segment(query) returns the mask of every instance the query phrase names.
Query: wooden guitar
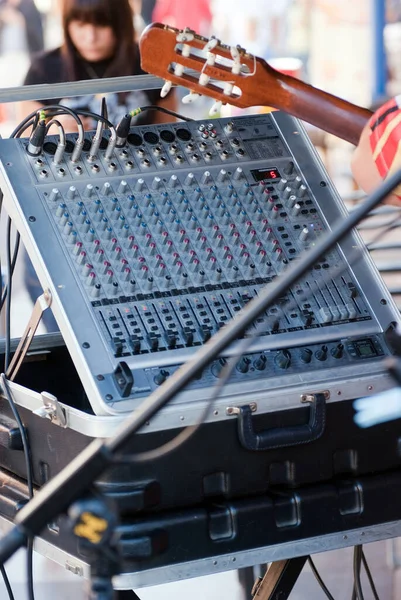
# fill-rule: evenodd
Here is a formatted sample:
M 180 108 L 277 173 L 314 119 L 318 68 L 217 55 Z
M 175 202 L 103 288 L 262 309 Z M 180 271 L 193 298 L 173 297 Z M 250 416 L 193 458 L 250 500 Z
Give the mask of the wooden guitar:
M 267 64 L 265 60 L 255 57 L 242 48 L 224 45 L 215 38 L 207 39 L 190 30 L 180 30 L 163 24 L 156 23 L 148 26 L 142 34 L 140 42 L 141 65 L 144 71 L 162 78 L 171 83 L 189 88 L 193 93 L 210 96 L 218 103 L 229 104 L 242 108 L 254 106 L 264 106 L 279 109 L 356 145 L 362 130 L 372 113 L 368 110 L 350 103 L 276 70 Z M 170 88 L 169 82 L 164 87 L 164 94 Z

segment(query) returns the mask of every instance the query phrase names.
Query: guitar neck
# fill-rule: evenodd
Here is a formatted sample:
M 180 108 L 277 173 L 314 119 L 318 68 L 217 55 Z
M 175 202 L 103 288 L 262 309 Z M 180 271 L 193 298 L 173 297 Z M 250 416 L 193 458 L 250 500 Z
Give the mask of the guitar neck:
M 294 116 L 343 139 L 357 146 L 363 128 L 373 113 L 369 110 L 355 105 L 316 88 L 292 77 L 280 74 L 277 82 L 279 89 L 274 107 L 287 112 Z
M 245 52 L 238 59 L 248 70 L 249 77 L 230 68 L 216 60 L 210 61 L 210 51 L 208 59 L 204 56 L 206 39 L 191 32 L 186 32 L 183 39 L 177 41 L 182 32 L 174 28 L 158 23 L 153 23 L 143 33 L 140 41 L 141 65 L 144 71 L 160 76 L 178 85 L 183 85 L 196 93 L 211 96 L 214 100 L 244 108 L 255 106 L 263 106 L 277 108 L 356 145 L 363 129 L 371 115 L 370 111 L 326 93 L 293 77 L 284 74 L 272 68 L 264 59 L 255 57 Z M 213 56 L 228 61 L 233 61 L 232 49 L 225 45 L 213 45 Z M 233 85 L 238 87 L 242 93 L 232 92 Z M 175 64 L 180 67 L 178 71 L 171 66 Z M 183 41 L 185 42 L 182 48 L 177 48 Z M 188 74 L 192 70 L 196 75 Z M 203 81 L 199 80 L 202 73 Z

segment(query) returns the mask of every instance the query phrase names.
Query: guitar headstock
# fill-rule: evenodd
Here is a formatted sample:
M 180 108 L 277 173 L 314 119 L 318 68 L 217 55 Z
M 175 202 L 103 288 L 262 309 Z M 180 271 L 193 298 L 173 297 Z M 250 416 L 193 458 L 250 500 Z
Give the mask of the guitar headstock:
M 239 46 L 226 46 L 215 38 L 205 38 L 188 29 L 182 30 L 154 22 L 145 29 L 140 40 L 141 65 L 143 70 L 167 80 L 161 94 L 167 94 L 172 83 L 189 88 L 193 93 L 212 97 L 215 101 L 214 109 L 216 113 L 222 104 L 230 104 L 242 108 L 262 105 L 274 107 L 276 95 L 280 89 L 282 77 L 280 73 L 269 66 L 263 59 L 255 57 Z

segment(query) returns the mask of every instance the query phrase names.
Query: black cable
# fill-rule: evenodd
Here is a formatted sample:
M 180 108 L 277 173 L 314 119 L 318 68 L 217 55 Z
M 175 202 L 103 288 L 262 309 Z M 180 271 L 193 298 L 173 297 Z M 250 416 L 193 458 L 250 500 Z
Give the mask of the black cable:
M 14 272 L 19 250 L 20 242 L 20 235 L 18 231 L 16 234 L 15 244 L 12 261 L 11 264 L 11 276 L 12 278 Z M 1 298 L 0 303 L 0 313 L 3 308 L 7 295 L 7 289 L 8 291 L 7 283 L 4 287 Z
M 8 278 L 7 285 L 7 291 L 5 315 L 5 345 L 4 368 L 4 373 L 6 373 L 10 364 L 11 352 L 10 345 L 11 347 L 11 302 L 12 286 L 11 263 L 11 228 L 12 222 L 10 217 L 8 217 L 6 239 L 6 261 Z
M 3 372 L 0 376 L 2 391 L 6 398 L 18 426 L 20 433 L 23 447 L 27 479 L 27 484 L 29 496 L 32 499 L 34 491 L 33 484 L 33 477 L 32 456 L 28 437 L 12 395 L 8 382 L 4 373 Z M 28 537 L 27 552 L 27 572 L 28 594 L 29 600 L 35 600 L 33 586 L 33 539 Z
M 89 117 L 90 117 L 105 124 L 106 126 L 110 128 L 114 128 L 114 126 L 112 122 L 106 118 L 93 112 L 84 110 L 77 109 L 75 112 L 78 115 Z M 49 114 L 48 116 L 52 118 L 64 114 L 64 113 L 61 109 L 60 111 L 56 111 Z M 60 109 L 62 108 L 60 105 Z
M 311 557 L 312 556 L 308 556 L 308 562 L 311 569 L 316 579 L 322 590 L 325 594 L 329 600 L 334 600 L 334 598 L 324 583 Z
M 35 600 L 34 589 L 34 583 L 33 560 L 33 547 L 34 541 L 33 537 L 29 537 L 27 541 L 27 552 L 26 556 L 27 564 L 27 576 L 28 598 L 30 600 Z
M 354 587 L 353 595 L 355 594 L 356 600 L 364 600 L 364 597 L 362 589 L 361 580 L 361 572 L 362 550 L 362 545 L 358 545 L 354 547 L 353 565 Z
M 55 105 L 50 105 L 44 106 L 39 109 L 33 113 L 28 117 L 32 118 L 37 112 L 38 114 L 43 111 L 47 112 L 53 111 L 58 111 L 54 114 L 62 114 L 66 113 L 73 117 L 76 122 L 78 126 L 83 128 L 82 122 L 78 115 L 78 111 L 75 111 L 63 105 L 53 104 Z M 46 117 L 56 116 L 50 113 L 50 115 L 46 115 Z
M 380 600 L 377 591 L 371 572 L 366 559 L 365 554 L 362 547 L 362 560 L 366 573 L 374 598 L 374 600 Z
M 148 110 L 152 110 L 159 111 L 164 113 L 178 118 L 184 121 L 192 121 L 196 120 L 182 115 L 174 111 L 160 106 L 154 105 L 150 105 L 146 106 L 140 107 L 140 111 L 143 112 Z
M 0 572 L 4 581 L 6 588 L 8 594 L 9 600 L 15 600 L 8 576 L 5 569 L 4 565 L 0 564 Z
M 25 126 L 25 127 L 24 131 L 31 123 L 34 127 L 36 127 L 39 117 L 38 110 L 36 110 L 31 113 L 24 119 L 18 125 L 13 131 L 10 135 L 10 138 L 18 137 L 18 134 L 23 127 Z

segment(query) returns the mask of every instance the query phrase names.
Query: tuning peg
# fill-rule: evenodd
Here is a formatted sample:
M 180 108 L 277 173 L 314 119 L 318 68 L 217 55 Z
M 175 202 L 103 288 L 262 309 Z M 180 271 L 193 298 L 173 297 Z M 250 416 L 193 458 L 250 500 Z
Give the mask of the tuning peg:
M 234 87 L 234 85 L 230 82 L 226 82 L 223 91 L 224 95 L 229 96 L 232 94 Z M 233 68 L 234 70 L 234 67 Z
M 217 114 L 221 111 L 222 105 L 222 101 L 216 101 L 212 106 L 210 110 L 209 111 L 209 115 L 212 116 L 216 115 Z
M 238 45 L 236 46 L 231 46 L 230 48 L 230 52 L 233 59 L 235 63 L 239 63 L 241 59 L 240 52 L 243 49 Z
M 161 90 L 160 95 L 163 98 L 167 96 L 170 91 L 172 87 L 172 82 L 167 80 L 166 80 Z
M 208 52 L 207 55 L 206 64 L 212 66 L 215 64 L 216 58 L 216 54 L 212 52 Z
M 201 73 L 199 77 L 199 84 L 203 86 L 206 86 L 209 82 L 211 77 L 204 73 Z
M 183 32 L 178 33 L 176 37 L 176 42 L 181 43 L 185 42 L 185 43 L 193 41 L 195 36 L 194 37 L 194 32 L 188 28 L 187 28 L 182 31 Z
M 177 77 L 181 77 L 183 75 L 184 71 L 184 65 L 178 63 L 175 65 L 174 72 L 174 73 Z
M 207 52 L 211 52 L 219 43 L 219 41 L 215 36 L 211 36 L 211 37 L 204 47 L 203 50 L 203 51 Z
M 201 96 L 202 95 L 192 92 L 190 92 L 190 93 L 182 98 L 182 103 L 185 104 L 190 104 L 194 102 L 200 98 Z

